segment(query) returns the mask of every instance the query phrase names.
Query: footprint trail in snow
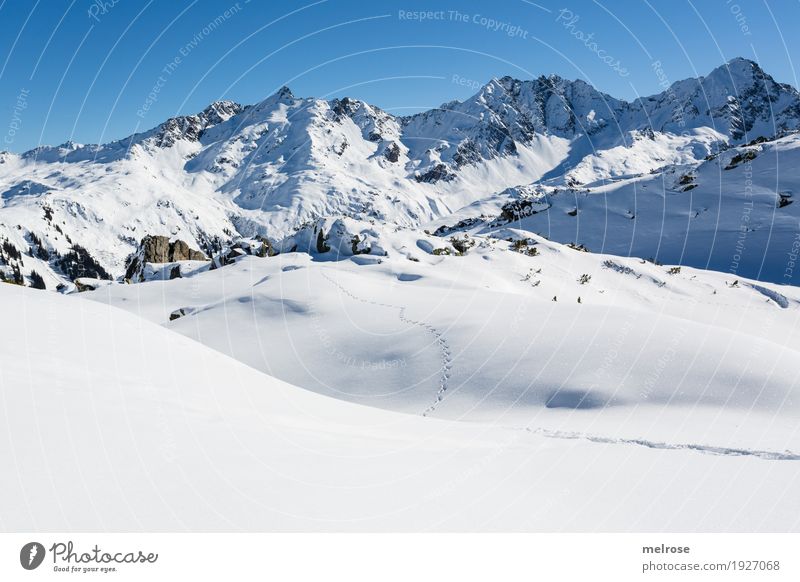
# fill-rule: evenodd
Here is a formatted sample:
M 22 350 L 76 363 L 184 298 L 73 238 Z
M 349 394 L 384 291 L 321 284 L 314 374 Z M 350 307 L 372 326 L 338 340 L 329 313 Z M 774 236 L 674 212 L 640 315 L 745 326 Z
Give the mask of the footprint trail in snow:
M 361 297 L 353 293 L 327 274 L 322 272 L 323 277 L 339 288 L 347 296 L 356 301 L 363 303 L 397 310 L 400 321 L 408 325 L 419 327 L 423 329 L 432 336 L 440 351 L 442 364 L 438 388 L 434 401 L 422 412 L 422 416 L 427 416 L 435 411 L 438 405 L 443 401 L 449 386 L 449 381 L 453 362 L 450 347 L 442 332 L 427 322 L 414 320 L 407 317 L 406 312 L 406 307 L 375 301 Z
M 688 443 L 670 443 L 640 439 L 630 439 L 610 437 L 573 432 L 561 431 L 536 428 L 525 428 L 527 432 L 551 438 L 574 440 L 586 440 L 591 442 L 607 444 L 620 444 L 641 446 L 653 449 L 674 450 L 690 450 L 705 454 L 728 456 L 752 456 L 767 460 L 795 461 L 800 460 L 800 454 L 789 451 L 772 451 L 725 447 Z

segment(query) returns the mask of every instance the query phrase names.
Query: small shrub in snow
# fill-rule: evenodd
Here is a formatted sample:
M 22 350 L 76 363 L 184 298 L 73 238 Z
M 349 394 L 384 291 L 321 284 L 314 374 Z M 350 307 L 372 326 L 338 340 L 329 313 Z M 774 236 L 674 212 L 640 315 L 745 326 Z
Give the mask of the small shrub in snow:
M 604 267 L 615 271 L 622 274 L 636 275 L 638 277 L 635 271 L 631 268 L 627 266 L 619 264 L 611 260 L 606 260 L 602 263 Z
M 471 239 L 465 234 L 463 238 L 455 237 L 451 237 L 450 241 L 453 246 L 459 255 L 463 255 L 467 254 L 468 250 L 475 245 L 475 241 Z
M 584 244 L 567 243 L 566 246 L 574 250 L 576 250 L 582 252 L 590 252 L 588 248 Z
M 36 271 L 32 271 L 30 274 L 30 279 L 31 281 L 30 286 L 33 288 L 42 290 L 46 289 L 46 285 L 42 276 Z
M 112 276 L 99 263 L 85 248 L 79 245 L 73 245 L 72 249 L 67 253 L 57 259 L 56 262 L 61 271 L 71 280 L 82 277 L 111 280 Z
M 512 249 L 522 254 L 533 257 L 539 255 L 538 247 L 532 245 L 535 245 L 535 242 L 528 239 L 520 239 L 516 240 L 512 240 Z
M 356 234 L 353 237 L 351 243 L 351 248 L 354 255 L 365 254 L 370 254 L 372 250 L 370 246 L 366 245 L 362 247 L 362 242 L 366 242 L 366 235 L 364 241 L 361 240 L 360 236 Z

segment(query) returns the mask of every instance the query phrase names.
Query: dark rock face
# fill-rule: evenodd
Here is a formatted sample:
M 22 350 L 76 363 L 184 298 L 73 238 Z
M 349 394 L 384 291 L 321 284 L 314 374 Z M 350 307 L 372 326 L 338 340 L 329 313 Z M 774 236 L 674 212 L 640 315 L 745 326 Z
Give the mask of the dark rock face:
M 345 97 L 342 99 L 333 99 L 330 103 L 332 113 L 333 111 L 335 121 L 341 121 L 342 118 L 346 116 L 352 116 L 357 110 L 360 104 L 358 101 Z
M 396 163 L 399 159 L 400 155 L 400 147 L 395 143 L 393 142 L 387 146 L 384 152 L 384 156 L 388 161 L 392 163 Z
M 542 206 L 541 201 L 528 198 L 524 198 L 511 201 L 502 206 L 501 211 L 500 219 L 505 222 L 512 222 L 536 214 L 541 211 L 540 208 Z
M 75 287 L 78 292 L 82 292 L 91 291 L 95 289 L 93 286 L 84 284 L 81 280 L 76 280 L 75 283 Z
M 160 147 L 170 148 L 179 140 L 197 141 L 205 129 L 223 122 L 231 117 L 241 113 L 246 108 L 239 104 L 229 101 L 219 101 L 212 104 L 199 114 L 195 115 L 181 116 L 169 119 L 160 126 L 155 137 L 155 143 Z
M 189 307 L 182 307 L 171 312 L 169 317 L 169 321 L 173 321 L 182 317 L 193 314 L 195 312 L 195 308 Z
M 188 244 L 181 240 L 177 240 L 170 245 L 170 261 L 193 260 L 207 260 L 207 258 L 201 251 L 189 248 Z
M 169 250 L 169 238 L 162 236 L 151 236 L 147 235 L 141 242 L 140 247 L 143 253 L 142 258 L 143 262 L 163 263 L 168 262 Z
M 433 232 L 433 236 L 439 237 L 444 236 L 473 227 L 481 222 L 481 218 L 474 217 L 462 220 L 451 226 L 443 225 L 438 228 Z
M 757 156 L 756 152 L 752 150 L 747 150 L 740 154 L 736 154 L 730 161 L 730 163 L 723 169 L 728 170 L 735 168 L 740 164 L 744 162 L 748 162 L 754 160 Z
M 201 260 L 206 257 L 198 251 L 193 250 L 189 248 L 188 244 L 181 240 L 177 240 L 170 245 L 170 258 L 172 261 L 189 260 L 196 260 L 192 257 L 197 257 L 197 253 L 202 256 Z
M 317 237 L 316 245 L 317 253 L 326 253 L 330 251 L 331 247 L 327 243 L 327 238 L 324 232 L 321 228 Z
M 226 101 L 218 101 L 213 103 L 198 115 L 204 121 L 206 126 L 210 126 L 219 124 L 240 113 L 247 108 L 235 102 L 224 100 Z
M 447 167 L 448 166 L 442 163 L 438 163 L 426 172 L 415 175 L 416 182 L 435 183 L 441 180 L 446 181 L 454 180 L 455 176 Z

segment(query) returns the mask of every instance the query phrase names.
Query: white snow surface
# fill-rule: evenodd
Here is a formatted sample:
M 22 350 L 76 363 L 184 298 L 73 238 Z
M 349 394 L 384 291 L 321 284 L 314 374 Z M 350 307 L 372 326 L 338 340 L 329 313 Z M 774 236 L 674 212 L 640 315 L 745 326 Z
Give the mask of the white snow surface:
M 433 255 L 424 251 L 435 237 L 418 236 L 414 230 L 378 233 L 386 256 L 289 253 L 266 259 L 246 256 L 234 265 L 175 281 L 106 286 L 86 296 L 129 310 L 190 337 L 283 380 L 334 397 L 410 413 L 524 426 L 533 418 L 585 417 L 597 423 L 628 410 L 673 430 L 678 418 L 688 440 L 708 438 L 721 447 L 744 443 L 754 435 L 746 426 L 742 432 L 707 434 L 707 423 L 687 420 L 688 416 L 726 411 L 775 421 L 751 423 L 765 429 L 759 435 L 780 448 L 792 448 L 793 420 L 778 430 L 783 415 L 795 416 L 797 375 L 792 362 L 800 343 L 797 322 L 800 293 L 791 287 L 769 287 L 727 275 L 685 268 L 671 275 L 672 267 L 578 251 L 511 228 L 504 235 L 529 241 L 537 256 L 515 252 L 506 240 L 475 237 L 466 256 Z M 180 308 L 190 315 L 169 322 L 169 315 Z
M 621 407 L 614 428 L 568 413 L 550 429 L 539 414 L 529 416 L 529 424 L 448 421 L 380 410 L 321 396 L 283 382 L 137 316 L 84 298 L 88 295 L 63 296 L 1 284 L 0 315 L 13 334 L 4 333 L 0 353 L 0 381 L 5 429 L 0 438 L 0 461 L 12 471 L 0 483 L 2 528 L 13 530 L 190 530 L 349 531 L 508 530 L 589 531 L 640 530 L 788 531 L 796 529 L 800 501 L 791 491 L 798 478 L 798 462 L 773 458 L 763 451 L 700 447 L 675 425 L 669 441 L 628 439 L 651 425 L 627 422 L 633 409 Z M 789 420 L 796 410 L 790 405 L 774 418 L 768 404 L 757 412 L 746 410 L 748 396 L 737 396 L 737 405 L 707 411 L 706 441 L 731 441 L 727 434 L 746 419 L 739 428 L 764 437 L 771 429 L 762 419 Z M 263 314 L 262 325 L 270 326 L 270 303 L 261 297 L 249 305 Z M 253 268 L 245 263 L 226 272 L 234 279 L 246 279 Z M 425 330 L 407 332 L 422 351 L 430 343 Z M 346 270 L 329 268 L 327 275 L 347 285 Z M 127 289 L 158 289 L 163 284 L 155 281 Z M 777 445 L 766 438 L 750 438 L 750 445 Z M 448 336 L 454 356 L 462 346 Z
M 687 265 L 775 283 L 796 285 L 799 277 L 794 265 L 800 244 L 800 207 L 793 202 L 800 180 L 800 139 L 796 134 L 753 146 L 732 148 L 701 162 L 669 166 L 658 172 L 573 187 L 533 184 L 510 189 L 475 202 L 446 217 L 429 223 L 426 228 L 433 231 L 442 226 L 453 226 L 470 219 L 475 221 L 460 230 L 485 234 L 510 226 L 527 229 L 560 242 L 581 244 L 594 252 L 656 259 L 663 263 Z M 503 205 L 521 199 L 532 200 L 536 212 L 508 223 L 497 219 Z M 753 157 L 748 161 L 735 162 L 741 156 Z

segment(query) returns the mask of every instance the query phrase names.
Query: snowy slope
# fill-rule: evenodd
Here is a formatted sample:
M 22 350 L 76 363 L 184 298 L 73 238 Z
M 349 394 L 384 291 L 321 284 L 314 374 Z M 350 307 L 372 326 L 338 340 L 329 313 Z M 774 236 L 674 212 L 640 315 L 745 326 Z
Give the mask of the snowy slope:
M 237 530 L 278 531 L 519 530 L 790 531 L 797 528 L 798 499 L 786 485 L 797 478 L 797 462 L 763 459 L 753 453 L 664 449 L 665 443 L 637 444 L 541 433 L 532 423 L 529 431 L 408 416 L 336 401 L 287 385 L 190 340 L 124 312 L 83 299 L 0 285 L 0 316 L 9 330 L 0 341 L 0 399 L 7 428 L 0 437 L 0 460 L 15 476 L 0 480 L 2 528 L 12 530 Z
M 176 281 L 108 286 L 85 296 L 130 310 L 290 383 L 344 400 L 431 417 L 487 422 L 518 428 L 531 424 L 552 431 L 587 431 L 609 438 L 695 443 L 703 446 L 755 448 L 776 452 L 800 448 L 796 432 L 798 415 L 796 359 L 800 344 L 800 294 L 792 288 L 775 287 L 721 274 L 580 252 L 512 228 L 498 235 L 526 242 L 516 245 L 501 239 L 473 237 L 463 257 L 448 240 L 404 230 L 360 231 L 353 221 L 345 226 L 381 251 L 354 255 L 331 239 L 328 253 L 286 253 L 270 258 L 245 257 L 233 265 Z
M 782 138 L 752 145 L 732 148 L 698 162 L 669 166 L 658 172 L 582 187 L 549 186 L 536 184 L 511 189 L 479 201 L 427 226 L 431 230 L 463 224 L 457 230 L 486 234 L 511 225 L 527 229 L 561 242 L 581 244 L 593 252 L 652 258 L 665 263 L 689 265 L 772 282 L 796 285 L 798 275 L 793 265 L 800 242 L 800 207 L 794 201 L 800 185 L 800 136 L 793 134 Z M 518 211 L 503 217 L 503 206 Z
M 507 189 L 538 184 L 553 188 L 619 187 L 619 182 L 681 166 L 691 166 L 729 146 L 798 129 L 800 96 L 795 88 L 777 83 L 750 60 L 735 59 L 704 77 L 677 82 L 662 94 L 628 103 L 599 92 L 584 82 L 544 76 L 535 80 L 493 79 L 470 99 L 406 118 L 395 117 L 360 100 L 297 98 L 286 87 L 252 107 L 219 101 L 198 114 L 170 119 L 152 130 L 110 144 L 43 147 L 21 154 L 0 153 L 0 238 L 14 248 L 3 256 L 4 274 L 32 285 L 34 270 L 50 290 L 74 278 L 73 270 L 64 267 L 62 257 L 74 251 L 101 276 L 122 277 L 127 259 L 145 235 L 164 235 L 209 253 L 241 237 L 265 236 L 276 243 L 302 226 L 321 217 L 348 217 L 410 227 L 449 217 L 476 201 L 502 195 Z M 590 239 L 604 236 L 604 229 L 592 220 Z M 647 224 L 645 238 L 651 247 L 659 240 Z M 693 254 L 687 264 L 705 267 Z M 565 240 L 560 229 L 555 238 Z

